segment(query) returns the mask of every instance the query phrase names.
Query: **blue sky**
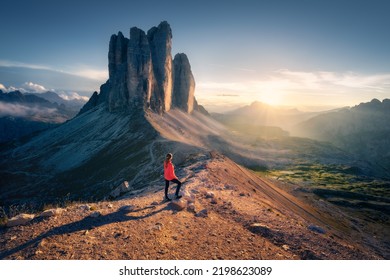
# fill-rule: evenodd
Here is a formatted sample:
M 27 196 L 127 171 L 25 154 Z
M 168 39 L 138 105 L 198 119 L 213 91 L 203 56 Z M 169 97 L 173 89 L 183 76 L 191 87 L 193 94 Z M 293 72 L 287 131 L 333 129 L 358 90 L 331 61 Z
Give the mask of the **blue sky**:
M 64 93 L 77 92 L 81 95 L 89 95 L 107 79 L 107 60 L 108 44 L 111 34 L 121 31 L 128 37 L 130 28 L 134 26 L 147 30 L 165 20 L 170 23 L 173 33 L 173 55 L 181 51 L 188 54 L 197 85 L 196 94 L 198 100 L 212 110 L 226 109 L 259 100 L 276 105 L 297 106 L 303 108 L 318 108 L 352 105 L 375 98 L 381 99 L 390 98 L 390 10 L 390 1 L 380 0 L 361 1 L 357 0 L 306 0 L 174 1 L 99 1 L 6 0 L 1 3 L 0 54 L 0 88 L 53 89 Z

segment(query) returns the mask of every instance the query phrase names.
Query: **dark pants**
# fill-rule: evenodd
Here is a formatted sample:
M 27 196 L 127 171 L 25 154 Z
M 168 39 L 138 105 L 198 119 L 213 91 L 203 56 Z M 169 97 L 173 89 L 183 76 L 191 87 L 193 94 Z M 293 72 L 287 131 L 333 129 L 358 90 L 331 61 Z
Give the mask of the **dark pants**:
M 176 191 L 175 194 L 177 197 L 179 194 L 180 188 L 182 183 L 177 179 L 172 179 L 174 180 L 165 180 L 165 197 L 168 198 L 168 193 L 169 183 L 170 181 L 176 183 L 177 185 Z

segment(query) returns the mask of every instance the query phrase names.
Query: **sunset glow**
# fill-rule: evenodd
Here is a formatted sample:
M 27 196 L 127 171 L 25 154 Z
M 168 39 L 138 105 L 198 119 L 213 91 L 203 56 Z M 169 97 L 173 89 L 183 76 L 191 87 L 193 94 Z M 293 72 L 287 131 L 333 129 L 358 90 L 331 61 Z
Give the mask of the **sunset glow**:
M 88 97 L 107 81 L 107 44 L 112 34 L 120 31 L 129 38 L 129 26 L 136 26 L 144 29 L 154 25 L 160 20 L 167 20 L 172 26 L 174 40 L 171 53 L 184 52 L 188 57 L 196 85 L 197 100 L 209 111 L 225 111 L 258 101 L 280 106 L 290 106 L 302 108 L 333 108 L 343 106 L 351 106 L 377 98 L 381 100 L 390 97 L 390 39 L 385 34 L 385 27 L 390 25 L 388 14 L 389 2 L 380 0 L 354 2 L 344 1 L 258 1 L 244 0 L 236 4 L 219 1 L 180 4 L 176 1 L 161 2 L 152 0 L 149 4 L 152 10 L 145 9 L 144 4 L 132 1 L 123 2 L 116 13 L 106 13 L 112 6 L 109 0 L 93 7 L 71 0 L 67 2 L 49 2 L 45 5 L 35 5 L 26 0 L 23 6 L 17 1 L 3 2 L 3 21 L 14 23 L 0 30 L 0 38 L 6 38 L 0 46 L 0 83 L 6 89 L 23 89 L 28 82 L 55 91 L 76 92 L 81 95 Z M 41 20 L 31 23 L 31 14 Z M 18 22 L 14 21 L 13 14 L 18 14 Z M 74 14 L 71 22 L 67 14 Z M 94 15 L 87 21 L 85 15 Z M 53 34 L 49 41 L 46 34 Z

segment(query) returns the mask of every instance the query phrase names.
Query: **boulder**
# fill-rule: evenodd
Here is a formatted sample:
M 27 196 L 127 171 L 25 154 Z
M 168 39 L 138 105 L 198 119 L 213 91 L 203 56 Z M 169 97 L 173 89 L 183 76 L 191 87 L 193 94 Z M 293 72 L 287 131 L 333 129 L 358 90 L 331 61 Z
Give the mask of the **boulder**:
M 185 200 L 189 203 L 194 203 L 196 199 L 195 195 L 186 193 L 183 198 Z
M 206 194 L 206 198 L 214 198 L 215 196 L 216 195 L 212 192 L 207 192 Z
M 195 207 L 194 203 L 188 203 L 187 207 L 187 211 L 191 212 L 196 213 Z
M 254 223 L 249 226 L 249 230 L 254 233 L 258 234 L 264 237 L 270 237 L 272 236 L 272 232 L 270 228 L 266 225 L 261 223 Z
M 162 223 L 158 222 L 157 222 L 153 228 L 154 229 L 160 231 L 161 231 L 164 225 Z
M 80 205 L 79 208 L 84 211 L 89 211 L 91 208 L 91 206 L 87 204 L 83 205 Z
M 62 208 L 54 208 L 52 209 L 48 209 L 44 211 L 40 214 L 40 217 L 48 217 L 53 216 L 60 215 L 66 210 Z
M 310 230 L 321 234 L 325 234 L 326 232 L 327 231 L 322 228 L 318 226 L 314 225 L 309 225 L 308 228 Z
M 211 204 L 218 204 L 218 202 L 216 198 L 212 198 L 210 201 Z
M 33 218 L 34 220 L 35 215 L 31 214 L 27 214 L 23 213 L 12 218 L 7 221 L 7 227 L 11 227 L 20 225 L 24 225 L 31 221 Z
M 170 202 L 168 206 L 172 209 L 177 211 L 181 211 L 185 209 L 186 207 L 186 203 L 184 201 L 180 200 L 174 200 Z
M 117 187 L 112 191 L 110 192 L 109 196 L 112 198 L 116 198 L 120 196 L 129 191 L 130 191 L 129 184 L 127 181 L 124 181 Z
M 119 211 L 129 213 L 135 210 L 135 207 L 132 205 L 125 205 L 121 207 L 120 206 Z
M 88 216 L 91 216 L 89 217 L 96 218 L 102 215 L 100 211 L 95 211 Z
M 208 210 L 206 209 L 204 209 L 200 211 L 195 214 L 196 217 L 200 217 L 204 218 L 208 217 Z

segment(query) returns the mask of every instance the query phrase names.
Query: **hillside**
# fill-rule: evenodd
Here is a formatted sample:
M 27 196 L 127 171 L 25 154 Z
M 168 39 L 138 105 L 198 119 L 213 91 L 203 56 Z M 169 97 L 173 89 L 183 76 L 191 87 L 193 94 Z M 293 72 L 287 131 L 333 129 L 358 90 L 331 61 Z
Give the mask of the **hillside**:
M 21 93 L 20 91 L 2 92 L 0 89 L 0 143 L 19 139 L 23 137 L 31 136 L 33 133 L 42 131 L 55 126 L 72 118 L 77 114 L 83 104 L 82 101 L 76 101 L 72 100 L 68 101 L 63 99 L 54 92 L 47 92 L 39 94 L 33 93 Z
M 332 144 L 345 150 L 359 158 L 375 163 L 386 169 L 388 175 L 390 171 L 390 112 L 390 100 L 385 98 L 382 102 L 374 98 L 371 102 L 363 103 L 351 108 L 346 108 L 342 110 L 319 115 L 303 122 L 296 126 L 293 131 L 294 135 L 307 137 L 318 140 L 331 142 Z
M 380 244 L 379 238 L 385 238 L 379 234 L 375 239 L 361 230 L 370 223 L 350 217 L 322 200 L 311 206 L 306 202 L 299 200 L 279 187 L 276 182 L 255 176 L 252 172 L 236 164 L 227 158 L 216 153 L 206 154 L 191 154 L 180 170 L 180 178 L 186 177 L 183 189 L 184 199 L 171 203 L 163 202 L 163 186 L 154 184 L 140 192 L 135 192 L 122 199 L 89 204 L 73 204 L 60 214 L 49 217 L 37 217 L 26 225 L 2 229 L 0 237 L 0 259 L 380 259 L 389 257 L 389 248 Z
M 144 120 L 143 116 L 136 113 L 130 114 L 112 114 L 108 112 L 101 106 L 67 122 L 55 128 L 38 135 L 23 145 L 4 150 L 0 161 L 1 185 L 2 191 L 0 197 L 3 204 L 8 205 L 18 203 L 22 204 L 26 203 L 39 206 L 42 201 L 53 202 L 69 194 L 72 199 L 87 199 L 100 199 L 109 193 L 112 185 L 124 180 L 129 180 L 145 166 L 150 164 L 150 145 L 157 135 Z

